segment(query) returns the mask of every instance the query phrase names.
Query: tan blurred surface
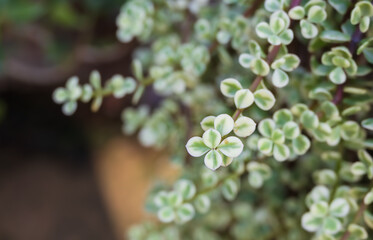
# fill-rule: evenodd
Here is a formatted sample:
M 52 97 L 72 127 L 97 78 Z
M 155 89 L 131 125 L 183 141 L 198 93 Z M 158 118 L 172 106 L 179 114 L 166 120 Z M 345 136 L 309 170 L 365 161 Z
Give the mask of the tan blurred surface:
M 117 138 L 110 141 L 99 151 L 97 159 L 95 161 L 95 169 L 104 200 L 107 204 L 108 211 L 119 239 L 123 239 L 126 229 L 132 225 L 140 222 L 149 216 L 144 212 L 144 206 L 146 195 L 153 182 L 158 179 L 169 181 L 177 177 L 179 170 L 173 165 L 169 163 L 165 153 L 158 152 L 150 149 L 145 149 L 140 146 L 135 139 Z

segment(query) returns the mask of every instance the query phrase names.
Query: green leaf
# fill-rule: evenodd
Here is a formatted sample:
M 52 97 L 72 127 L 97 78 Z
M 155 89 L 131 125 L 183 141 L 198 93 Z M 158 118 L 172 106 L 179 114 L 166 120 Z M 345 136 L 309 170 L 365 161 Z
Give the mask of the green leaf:
M 278 36 L 282 44 L 287 45 L 289 45 L 292 41 L 294 38 L 294 34 L 292 30 L 290 29 L 288 29 L 284 31 Z M 274 43 L 270 41 L 268 41 L 273 45 L 279 45 Z
M 300 60 L 298 56 L 294 54 L 287 54 L 282 57 L 285 60 L 283 65 L 281 65 L 281 68 L 285 71 L 290 72 L 294 70 L 299 66 L 300 62 Z
M 271 155 L 272 153 L 273 146 L 273 142 L 270 139 L 266 138 L 261 138 L 260 140 L 259 138 L 258 145 L 258 150 L 264 154 L 267 155 Z
M 336 217 L 345 217 L 349 213 L 350 209 L 349 203 L 344 199 L 342 198 L 335 198 L 331 203 L 329 208 L 330 214 Z
M 173 221 L 175 217 L 175 214 L 172 208 L 170 207 L 164 207 L 159 210 L 157 215 L 161 222 L 168 223 Z
M 278 110 L 274 113 L 273 118 L 276 124 L 281 127 L 285 125 L 288 122 L 293 120 L 293 116 L 290 110 L 286 109 L 282 109 Z
M 235 79 L 231 78 L 230 78 L 223 80 L 220 85 L 220 89 L 222 93 L 224 96 L 233 98 L 238 90 L 242 89 L 240 82 Z
M 329 4 L 336 10 L 341 14 L 344 15 L 347 11 L 351 3 L 351 1 L 349 0 L 328 0 Z
M 347 78 L 345 73 L 341 67 L 337 67 L 328 74 L 329 78 L 333 83 L 338 85 L 343 84 L 346 80 Z
M 364 221 L 369 228 L 372 229 L 373 229 L 373 214 L 372 214 L 367 210 L 365 211 L 364 212 L 364 216 L 363 214 L 364 220 Z
M 322 224 L 322 218 L 317 217 L 310 213 L 305 213 L 302 217 L 301 222 L 302 228 L 309 232 L 315 232 L 319 229 Z
M 154 201 L 155 205 L 158 207 L 163 207 L 168 205 L 168 195 L 166 191 L 161 191 L 155 196 Z
M 247 137 L 249 136 L 255 131 L 256 127 L 256 123 L 250 118 L 243 116 L 241 116 L 235 121 L 233 130 L 235 134 L 239 137 Z
M 222 158 L 221 154 L 218 151 L 214 150 L 210 150 L 206 155 L 204 159 L 204 162 L 207 167 L 212 170 L 215 170 L 221 166 L 222 162 Z
M 92 85 L 86 84 L 84 84 L 82 90 L 81 101 L 85 103 L 86 103 L 90 101 L 93 95 L 93 90 L 91 86 Z
M 304 18 L 305 16 L 305 11 L 303 7 L 301 6 L 297 6 L 293 7 L 293 8 L 289 10 L 288 14 L 290 18 L 296 20 L 300 20 Z
M 284 144 L 276 144 L 278 143 L 274 144 L 273 155 L 276 160 L 281 162 L 286 160 L 288 159 L 290 155 L 290 151 L 288 147 Z
M 361 124 L 362 124 L 362 126 L 366 129 L 373 131 L 373 118 L 370 118 L 363 120 Z
M 305 154 L 307 152 L 311 145 L 310 141 L 307 137 L 303 135 L 300 135 L 294 139 L 293 140 L 292 142 L 293 150 L 296 154 L 301 155 Z
M 188 200 L 194 197 L 196 193 L 196 187 L 192 181 L 185 179 L 181 179 L 177 181 L 174 186 L 174 189 L 181 194 L 184 200 Z
M 373 201 L 373 192 L 371 189 L 366 195 L 364 198 L 364 204 L 366 205 L 370 205 Z
M 306 20 L 301 20 L 300 24 L 301 30 L 301 32 L 304 38 L 308 39 L 312 39 L 316 37 L 318 33 L 318 28 L 313 24 Z
M 323 101 L 326 100 L 330 101 L 333 98 L 330 92 L 326 89 L 321 87 L 319 87 L 312 89 L 309 93 L 309 98 L 311 99 L 315 99 Z
M 283 71 L 279 69 L 276 69 L 273 74 L 272 77 L 272 81 L 273 85 L 279 88 L 285 87 L 289 82 L 289 78 L 287 74 Z
M 233 130 L 234 124 L 232 117 L 227 114 L 221 114 L 217 116 L 214 121 L 214 126 L 216 130 L 220 132 L 221 136 L 224 136 L 228 134 Z
M 239 62 L 242 67 L 246 68 L 250 68 L 250 64 L 253 59 L 255 59 L 255 57 L 253 55 L 245 53 L 244 53 L 239 56 Z
M 325 233 L 330 234 L 335 234 L 342 230 L 342 224 L 337 218 L 333 217 L 328 217 L 323 220 L 323 224 L 322 226 Z
M 243 109 L 247 108 L 253 104 L 254 102 L 254 96 L 252 92 L 248 89 L 242 89 L 237 91 L 234 97 L 234 101 L 237 109 Z
M 254 74 L 261 76 L 265 76 L 269 74 L 270 68 L 267 62 L 262 59 L 256 58 L 250 62 L 250 68 Z
M 341 137 L 346 140 L 356 139 L 358 137 L 360 129 L 359 125 L 356 122 L 352 121 L 345 121 L 341 126 Z
M 293 122 L 294 121 L 290 121 L 286 123 L 283 128 L 284 134 L 287 139 L 293 139 L 299 136 L 300 134 L 300 129 L 297 123 Z
M 296 104 L 291 108 L 291 112 L 292 112 L 294 116 L 300 117 L 303 112 L 307 110 L 308 110 L 308 106 L 302 103 L 298 103 Z
M 202 120 L 200 124 L 202 129 L 205 131 L 207 131 L 209 129 L 214 128 L 214 122 L 216 117 L 214 116 L 208 116 L 206 117 Z
M 271 119 L 268 118 L 263 120 L 259 123 L 258 129 L 261 135 L 265 136 L 266 137 L 271 138 L 272 136 L 273 131 L 275 130 L 276 126 L 275 122 Z
M 243 149 L 243 145 L 240 139 L 236 138 L 238 137 L 231 136 L 223 140 L 217 149 L 223 154 L 228 157 L 235 158 L 233 157 L 238 157 L 241 153 Z
M 350 233 L 350 237 L 352 237 L 358 239 L 368 239 L 368 234 L 366 230 L 361 226 L 353 223 L 348 226 L 348 230 Z
M 195 207 L 198 212 L 204 214 L 208 212 L 210 208 L 211 204 L 211 202 L 210 198 L 206 195 L 200 195 L 196 198 L 195 203 Z
M 264 180 L 262 176 L 259 172 L 253 171 L 251 172 L 249 172 L 248 179 L 250 185 L 254 188 L 258 188 L 262 187 Z
M 372 166 L 373 164 L 373 160 L 372 156 L 365 150 L 361 149 L 359 150 L 358 151 L 358 157 L 360 161 L 361 161 L 368 166 Z
M 285 21 L 283 19 L 279 18 L 271 18 L 270 21 L 270 26 L 271 30 L 274 34 L 278 34 L 284 30 L 285 28 Z
M 273 33 L 268 23 L 264 22 L 259 22 L 261 23 L 257 24 L 256 29 L 255 29 L 258 36 L 259 37 L 265 39 L 266 39 L 271 36 L 273 35 Z
M 95 70 L 93 71 L 92 71 L 90 75 L 89 80 L 94 89 L 97 90 L 101 89 L 101 76 L 99 72 Z
M 366 169 L 367 171 L 366 165 L 365 167 L 364 163 L 360 162 L 356 162 L 351 165 L 351 171 L 354 175 L 358 176 L 362 176 L 362 175 L 366 174 Z
M 199 157 L 203 155 L 208 151 L 210 150 L 210 148 L 206 146 L 202 138 L 200 137 L 193 137 L 187 142 L 186 147 L 188 152 L 191 156 L 195 157 Z
M 209 129 L 202 135 L 203 142 L 206 146 L 212 149 L 216 148 L 220 143 L 221 141 L 221 136 L 219 132 L 217 130 L 213 129 Z
M 317 128 L 319 124 L 319 120 L 317 115 L 312 111 L 311 110 L 307 110 L 303 112 L 300 118 L 300 120 L 303 126 L 308 129 L 313 129 Z
M 66 100 L 67 102 L 68 96 L 68 92 L 62 87 L 58 87 L 53 93 L 53 98 L 54 102 L 60 104 L 65 102 Z
M 278 144 L 281 144 L 285 142 L 285 137 L 283 131 L 281 129 L 277 129 L 273 132 L 272 137 L 272 141 Z
M 348 42 L 352 39 L 351 38 L 349 35 L 339 31 L 333 30 L 325 30 L 320 34 L 320 38 L 325 42 L 332 43 L 341 43 Z
M 257 106 L 261 109 L 267 111 L 271 109 L 274 105 L 276 101 L 275 97 L 274 96 L 269 90 L 265 89 L 261 89 L 254 92 L 254 100 Z
M 308 13 L 308 19 L 310 22 L 317 23 L 322 23 L 327 17 L 327 15 L 326 10 L 321 7 L 316 5 L 309 8 Z
M 328 203 L 324 201 L 320 201 L 311 205 L 310 211 L 313 216 L 320 217 L 324 217 L 328 214 L 329 208 Z
M 173 191 L 172 191 L 167 194 L 168 203 L 169 205 L 174 207 L 179 206 L 183 201 L 183 199 L 179 192 Z
M 186 203 L 182 205 L 176 210 L 176 215 L 175 220 L 179 223 L 184 223 L 189 221 L 192 220 L 195 214 L 195 212 L 194 208 L 191 204 L 187 203 Z
M 222 166 L 226 167 L 230 165 L 233 161 L 233 158 L 226 156 L 224 154 L 220 154 L 222 155 Z
M 77 107 L 77 102 L 75 101 L 69 101 L 65 103 L 64 103 L 62 107 L 62 112 L 67 116 L 71 116 L 76 111 Z
M 225 180 L 222 186 L 221 190 L 224 197 L 226 199 L 229 201 L 231 201 L 235 199 L 239 189 L 237 184 L 235 180 L 228 178 L 230 179 Z

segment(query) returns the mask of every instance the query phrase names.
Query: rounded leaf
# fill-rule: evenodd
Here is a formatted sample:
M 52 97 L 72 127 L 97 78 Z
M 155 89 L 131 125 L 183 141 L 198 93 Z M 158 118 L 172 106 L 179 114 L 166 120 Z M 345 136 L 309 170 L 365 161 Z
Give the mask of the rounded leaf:
M 296 154 L 301 155 L 305 154 L 308 150 L 310 148 L 311 144 L 310 140 L 305 136 L 303 135 L 299 135 L 299 136 L 294 139 L 293 138 L 292 144 L 293 150 Z
M 274 130 L 275 130 L 276 126 L 275 122 L 272 119 L 268 118 L 263 120 L 259 123 L 258 129 L 261 135 L 262 135 L 268 138 L 271 138 Z
M 210 150 L 206 155 L 204 159 L 204 162 L 207 167 L 212 170 L 215 170 L 221 166 L 222 162 L 222 158 L 221 154 L 218 151 L 214 150 Z
M 316 129 L 319 125 L 319 121 L 318 117 L 314 112 L 310 110 L 305 110 L 301 115 L 300 120 L 303 126 L 308 129 Z
M 255 131 L 256 127 L 256 123 L 250 118 L 243 116 L 241 116 L 235 121 L 233 130 L 235 134 L 239 137 L 247 137 L 249 136 Z
M 238 90 L 242 89 L 242 86 L 238 80 L 232 78 L 228 78 L 228 79 L 223 80 L 220 85 L 220 89 L 222 93 L 224 96 L 233 98 Z
M 301 28 L 301 32 L 304 38 L 308 39 L 312 39 L 316 37 L 318 33 L 318 28 L 313 24 L 306 20 L 301 20 L 300 24 Z
M 369 130 L 373 131 L 373 118 L 368 118 L 370 119 L 366 119 L 361 122 L 363 123 L 361 123 L 364 128 Z
M 273 33 L 268 23 L 264 22 L 259 22 L 261 23 L 257 24 L 256 29 L 255 29 L 258 36 L 259 37 L 265 39 L 271 36 L 272 34 L 273 36 Z
M 227 114 L 220 114 L 222 115 L 218 115 L 215 119 L 214 124 L 215 129 L 220 132 L 221 136 L 224 136 L 228 134 L 233 130 L 234 124 L 232 117 Z
M 310 8 L 309 8 L 308 12 L 307 17 L 310 22 L 316 23 L 320 23 L 326 20 L 327 14 L 324 8 L 323 8 L 319 6 L 315 5 Z
M 250 62 L 254 59 L 256 58 L 253 55 L 245 53 L 244 53 L 239 56 L 239 62 L 242 67 L 246 68 L 250 68 Z
M 337 218 L 333 217 L 328 217 L 324 219 L 323 218 L 323 222 L 322 227 L 325 233 L 330 234 L 335 234 L 342 230 L 342 224 Z
M 250 63 L 250 68 L 253 73 L 260 76 L 265 76 L 269 74 L 270 68 L 267 62 L 262 59 L 258 58 L 254 58 Z
M 208 212 L 210 208 L 211 204 L 211 202 L 210 198 L 206 195 L 201 195 L 197 197 L 194 203 L 195 203 L 195 207 L 198 212 L 203 214 Z
M 181 179 L 177 181 L 174 186 L 174 189 L 181 194 L 184 200 L 188 200 L 195 196 L 196 192 L 196 187 L 192 181 L 185 179 Z
M 305 11 L 303 7 L 301 6 L 296 6 L 289 10 L 288 14 L 290 18 L 295 20 L 299 20 L 303 19 L 305 15 Z
M 346 199 L 340 198 L 335 198 L 331 203 L 329 208 L 330 214 L 336 217 L 345 217 L 349 212 L 350 208 L 349 204 Z
M 324 201 L 320 201 L 313 204 L 312 205 L 310 209 L 311 214 L 318 217 L 323 217 L 327 215 L 328 213 L 329 208 L 328 203 Z
M 310 213 L 305 213 L 302 217 L 301 222 L 302 228 L 309 232 L 315 232 L 321 227 L 322 223 L 322 218 L 317 217 Z
M 217 149 L 223 154 L 228 157 L 234 158 L 232 157 L 238 157 L 241 153 L 243 149 L 243 144 L 239 138 L 231 136 L 223 140 Z
M 205 131 L 207 131 L 209 129 L 214 128 L 214 122 L 216 117 L 214 116 L 208 116 L 206 117 L 202 120 L 200 124 L 202 129 Z
M 228 179 L 226 180 L 225 180 L 221 189 L 223 195 L 226 200 L 230 201 L 234 200 L 238 192 L 238 186 L 236 182 L 232 179 Z
M 300 129 L 297 123 L 293 122 L 294 121 L 289 121 L 284 125 L 283 129 L 285 137 L 285 138 L 289 139 L 293 139 L 299 136 L 300 134 Z
M 273 142 L 270 139 L 266 138 L 262 138 L 258 140 L 258 150 L 264 154 L 267 155 L 271 155 L 272 153 L 273 146 Z
M 252 92 L 248 89 L 242 89 L 237 91 L 234 97 L 234 101 L 237 108 L 238 109 L 243 109 L 248 107 L 252 105 L 254 101 L 254 96 Z
M 167 223 L 171 222 L 175 219 L 175 215 L 174 210 L 170 207 L 164 207 L 159 210 L 157 215 L 161 222 Z
M 280 69 L 275 69 L 275 70 L 272 76 L 272 81 L 273 85 L 279 88 L 285 87 L 289 82 L 289 78 L 287 74 L 283 71 Z
M 345 82 L 347 78 L 345 73 L 343 69 L 340 67 L 336 67 L 330 72 L 328 76 L 331 81 L 335 84 L 339 85 L 344 83 Z
M 194 207 L 190 204 L 188 203 L 186 203 L 177 208 L 176 213 L 175 220 L 179 223 L 185 223 L 189 221 L 194 218 L 195 212 Z
M 68 98 L 68 94 L 66 90 L 64 88 L 60 87 L 56 89 L 55 90 L 53 93 L 53 98 L 54 102 L 59 104 L 65 102 Z
M 220 143 L 221 141 L 221 136 L 219 132 L 217 130 L 213 129 L 208 129 L 203 135 L 202 137 L 204 144 L 208 147 L 212 149 L 216 148 Z
M 269 90 L 265 89 L 261 89 L 254 92 L 254 100 L 257 106 L 261 109 L 266 111 L 271 109 L 274 105 L 276 101 L 276 100 L 273 94 Z
M 203 155 L 208 151 L 210 150 L 210 148 L 206 146 L 202 138 L 200 137 L 193 137 L 187 142 L 186 147 L 188 152 L 191 156 L 195 157 L 199 157 Z
M 273 152 L 273 156 L 276 160 L 281 162 L 286 160 L 288 159 L 290 155 L 290 151 L 288 147 L 284 144 L 274 144 Z

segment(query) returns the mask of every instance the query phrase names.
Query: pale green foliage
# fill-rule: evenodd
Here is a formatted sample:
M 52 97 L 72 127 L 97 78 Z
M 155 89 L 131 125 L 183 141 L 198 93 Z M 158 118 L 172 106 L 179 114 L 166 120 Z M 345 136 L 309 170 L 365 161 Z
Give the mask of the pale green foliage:
M 124 134 L 136 134 L 142 146 L 164 150 L 169 154 L 172 162 L 180 166 L 181 176 L 172 187 L 167 183 L 157 183 L 146 201 L 147 210 L 157 215 L 160 223 L 145 223 L 130 229 L 127 237 L 132 240 L 171 239 L 222 240 L 226 239 L 291 240 L 307 239 L 318 240 L 352 240 L 372 238 L 373 216 L 371 209 L 373 202 L 373 160 L 371 151 L 373 147 L 372 91 L 373 31 L 370 22 L 373 15 L 373 6 L 370 1 L 328 0 L 299 1 L 295 0 L 229 0 L 219 1 L 197 0 L 130 0 L 125 3 L 117 18 L 118 38 L 121 42 L 135 41 L 142 45 L 133 52 L 132 69 L 133 76 L 114 75 L 105 81 L 97 71 L 93 71 L 86 83 L 81 85 L 77 77 L 70 78 L 64 87 L 57 88 L 53 95 L 53 100 L 62 105 L 63 113 L 70 115 L 76 111 L 78 101 L 87 102 L 92 101 L 92 110 L 98 111 L 106 95 L 121 98 L 132 97 L 132 103 L 142 105 L 126 108 L 122 114 Z

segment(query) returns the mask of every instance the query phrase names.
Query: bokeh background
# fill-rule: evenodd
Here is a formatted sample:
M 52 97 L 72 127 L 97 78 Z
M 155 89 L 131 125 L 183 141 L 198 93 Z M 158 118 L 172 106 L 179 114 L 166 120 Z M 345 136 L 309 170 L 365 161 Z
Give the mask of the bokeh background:
M 77 113 L 68 118 L 62 114 L 60 106 L 53 103 L 51 96 L 54 89 L 63 85 L 68 77 L 75 75 L 79 76 L 82 82 L 86 82 L 91 71 L 95 69 L 100 71 L 104 79 L 118 73 L 129 76 L 132 50 L 138 43 L 134 42 L 125 45 L 118 42 L 115 36 L 116 29 L 115 20 L 121 6 L 126 0 L 0 0 L 0 240 L 26 240 L 125 239 L 125 232 L 128 227 L 148 217 L 143 210 L 143 205 L 147 191 L 155 181 L 173 179 L 178 170 L 168 165 L 165 153 L 140 148 L 135 138 L 122 136 L 120 115 L 123 108 L 130 105 L 129 100 L 116 100 L 108 97 L 98 113 L 91 113 L 88 105 L 79 104 Z

